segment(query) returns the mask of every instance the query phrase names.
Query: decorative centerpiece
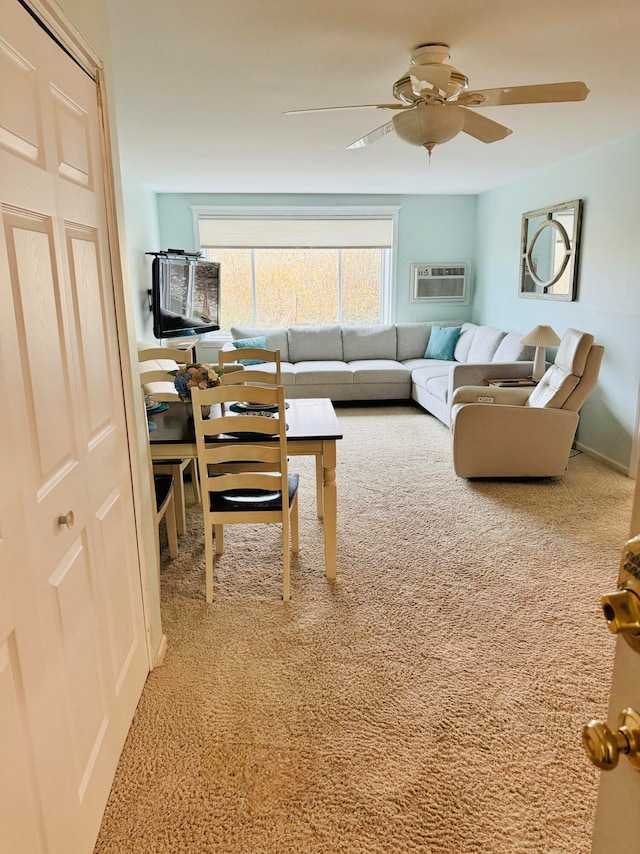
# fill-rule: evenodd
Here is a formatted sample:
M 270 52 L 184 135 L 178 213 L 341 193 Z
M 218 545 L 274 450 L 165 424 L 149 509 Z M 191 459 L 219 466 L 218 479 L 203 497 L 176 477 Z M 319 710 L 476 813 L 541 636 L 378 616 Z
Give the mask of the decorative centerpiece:
M 193 415 L 191 396 L 192 388 L 205 389 L 216 387 L 220 384 L 220 375 L 223 371 L 219 367 L 206 364 L 195 363 L 182 366 L 177 370 L 171 372 L 174 377 L 174 384 L 180 400 L 185 402 L 189 416 Z M 202 406 L 203 417 L 208 418 L 210 407 Z

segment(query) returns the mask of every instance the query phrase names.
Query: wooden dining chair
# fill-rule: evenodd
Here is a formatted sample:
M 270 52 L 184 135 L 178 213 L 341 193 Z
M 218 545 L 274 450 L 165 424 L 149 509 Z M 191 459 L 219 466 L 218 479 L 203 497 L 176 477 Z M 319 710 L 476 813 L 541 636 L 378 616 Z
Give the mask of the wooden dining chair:
M 169 372 L 177 366 L 185 363 L 185 352 L 177 348 L 155 347 L 138 347 L 138 358 L 140 369 L 140 381 L 145 394 L 150 394 L 155 402 L 176 402 L 180 400 L 174 384 L 174 376 Z M 192 459 L 173 459 L 154 463 L 154 468 L 157 474 L 172 474 L 174 481 L 178 534 L 183 535 L 186 529 L 186 512 L 184 488 L 184 474 L 187 469 L 190 473 L 195 502 L 200 503 L 197 461 Z
M 178 533 L 175 494 L 175 482 L 172 473 L 158 473 L 155 469 L 152 461 L 149 442 L 147 444 L 147 460 L 149 481 L 153 511 L 155 532 L 155 543 L 156 565 L 158 577 L 158 590 L 160 583 L 160 524 L 164 518 L 166 528 L 169 554 L 172 559 L 178 558 Z
M 259 348 L 239 348 L 239 349 L 219 351 L 219 366 L 224 369 L 236 364 L 252 363 L 244 366 L 244 371 L 230 372 L 225 370 L 221 377 L 221 384 L 258 383 L 281 385 L 281 365 L 280 350 L 267 350 Z
M 298 475 L 288 473 L 284 390 L 282 386 L 263 386 L 239 385 L 218 387 L 206 390 L 193 390 L 194 421 L 199 467 L 205 538 L 206 602 L 213 602 L 214 554 L 214 535 L 216 555 L 221 555 L 224 548 L 223 527 L 230 524 L 279 523 L 282 527 L 283 574 L 282 597 L 286 603 L 290 598 L 290 540 L 293 553 L 297 554 L 299 547 L 298 522 Z M 233 414 L 233 410 L 243 412 L 242 406 L 259 404 L 272 408 L 267 418 L 265 413 Z M 211 406 L 211 416 L 207 419 L 202 416 L 201 406 Z M 227 433 L 228 441 L 220 440 Z
M 174 559 L 178 556 L 178 539 L 175 502 L 174 497 L 174 480 L 171 474 L 153 474 L 155 495 L 156 547 L 157 566 L 160 566 L 160 535 L 159 531 L 160 523 L 164 517 L 166 526 L 169 552 L 170 557 Z
M 151 394 L 154 399 L 159 402 L 171 402 L 179 399 L 174 383 L 174 378 L 169 372 L 184 364 L 188 364 L 191 360 L 188 353 L 177 348 L 142 346 L 138 347 L 138 358 L 140 373 L 140 382 L 146 394 Z

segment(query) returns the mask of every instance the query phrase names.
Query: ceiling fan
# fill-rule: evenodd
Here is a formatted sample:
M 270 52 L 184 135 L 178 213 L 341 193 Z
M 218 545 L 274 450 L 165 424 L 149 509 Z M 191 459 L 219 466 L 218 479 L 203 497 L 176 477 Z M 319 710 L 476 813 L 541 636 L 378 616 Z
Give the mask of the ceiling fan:
M 411 65 L 405 74 L 393 84 L 393 95 L 399 103 L 369 104 L 290 110 L 284 114 L 293 114 L 334 110 L 371 108 L 398 111 L 391 120 L 347 146 L 351 149 L 366 146 L 394 131 L 406 143 L 427 148 L 430 157 L 435 146 L 447 142 L 462 131 L 485 143 L 491 143 L 502 139 L 512 133 L 510 129 L 469 109 L 506 105 L 578 101 L 586 98 L 590 90 L 581 81 L 474 90 L 468 90 L 468 78 L 455 68 L 444 63 L 450 58 L 450 47 L 440 43 L 419 45 L 411 54 Z

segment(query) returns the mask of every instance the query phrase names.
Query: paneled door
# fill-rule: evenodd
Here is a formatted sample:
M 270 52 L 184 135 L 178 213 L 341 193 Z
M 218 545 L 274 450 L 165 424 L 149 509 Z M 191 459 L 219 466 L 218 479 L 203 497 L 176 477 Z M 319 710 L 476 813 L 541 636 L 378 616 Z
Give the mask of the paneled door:
M 81 854 L 92 851 L 117 764 L 148 670 L 148 662 L 112 277 L 109 256 L 99 93 L 95 81 L 62 49 L 17 0 L 0 0 L 0 394 L 0 837 L 1 854 Z
M 593 838 L 592 854 L 640 854 L 640 772 L 623 756 L 614 769 L 601 772 L 598 800 Z M 640 653 L 630 646 L 622 636 L 615 640 L 615 655 L 608 713 L 608 725 L 614 733 L 618 729 L 620 712 L 629 707 L 640 713 Z M 630 533 L 630 537 L 640 536 L 640 458 L 637 467 Z M 603 633 L 602 654 L 611 655 L 611 645 L 614 640 L 608 633 L 603 621 Z M 640 421 L 636 429 L 636 446 L 640 441 Z M 604 715 L 605 710 L 596 710 Z

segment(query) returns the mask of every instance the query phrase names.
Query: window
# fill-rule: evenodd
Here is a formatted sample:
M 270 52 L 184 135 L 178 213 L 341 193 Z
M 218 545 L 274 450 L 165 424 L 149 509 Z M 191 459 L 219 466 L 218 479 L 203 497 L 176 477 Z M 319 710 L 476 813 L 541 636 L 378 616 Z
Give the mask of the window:
M 373 324 L 390 321 L 392 253 L 396 208 L 338 209 L 283 209 L 193 208 L 199 244 L 205 258 L 221 264 L 221 326 L 282 326 L 298 324 Z

